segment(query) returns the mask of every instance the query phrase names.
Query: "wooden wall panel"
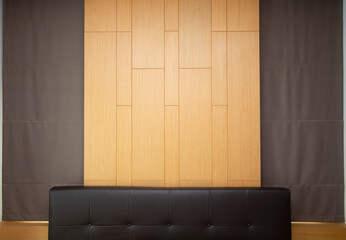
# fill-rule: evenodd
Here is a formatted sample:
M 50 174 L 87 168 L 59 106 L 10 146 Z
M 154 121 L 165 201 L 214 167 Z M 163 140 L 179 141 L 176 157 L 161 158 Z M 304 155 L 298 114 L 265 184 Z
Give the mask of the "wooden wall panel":
M 231 186 L 260 186 L 260 134 L 259 86 L 259 0 L 86 0 L 85 15 L 85 185 L 116 185 L 186 187 Z
M 212 35 L 212 105 L 227 105 L 227 61 L 226 38 L 226 32 L 213 32 Z
M 212 166 L 213 172 L 213 186 L 215 187 L 228 186 L 228 158 L 227 160 L 228 154 L 228 149 L 227 142 L 228 134 L 227 118 L 228 120 L 227 113 L 227 106 L 213 106 L 212 109 L 212 160 L 213 168 Z
M 226 31 L 226 23 L 227 19 L 226 14 L 227 7 L 226 1 L 228 0 L 212 0 L 212 31 Z
M 181 181 L 211 181 L 212 176 L 211 145 L 211 70 L 207 69 L 179 69 L 180 87 L 180 170 L 180 175 Z
M 227 0 L 227 31 L 259 31 L 259 0 Z
M 178 105 L 179 101 L 179 94 L 178 59 L 178 32 L 166 32 L 165 35 L 165 105 Z
M 178 31 L 178 23 L 179 11 L 178 13 L 179 0 L 165 0 L 165 31 Z
M 131 48 L 131 33 L 125 32 L 118 32 L 117 35 L 117 105 L 131 105 L 131 101 L 132 83 L 131 78 L 132 80 L 131 53 L 132 49 Z
M 85 0 L 85 31 L 90 32 L 100 31 L 101 32 L 112 31 L 116 31 L 117 15 L 116 6 L 117 0 Z
M 131 106 L 118 106 L 117 109 L 117 143 L 117 165 L 116 169 L 117 173 L 117 186 L 131 186 L 132 174 L 132 115 L 132 110 Z
M 133 128 L 132 151 L 133 155 L 132 176 L 132 181 L 150 181 L 155 180 L 164 181 L 164 70 L 157 70 L 148 69 L 144 70 L 133 70 Z
M 85 36 L 85 118 L 85 131 L 84 135 L 85 143 L 85 180 L 116 180 L 116 105 L 111 103 L 116 103 L 116 33 L 86 33 Z
M 180 0 L 179 3 L 179 64 L 180 68 L 211 68 L 211 0 L 201 0 L 197 1 L 193 0 Z
M 179 106 L 165 106 L 165 187 L 176 187 L 180 185 L 180 163 L 179 158 L 180 160 L 179 141 Z
M 132 20 L 131 22 L 132 10 L 132 0 L 117 0 L 117 31 L 131 31 L 131 26 Z
M 228 84 L 229 88 L 228 101 L 228 125 L 231 130 L 228 135 L 228 147 L 229 151 L 228 158 L 228 181 L 235 181 L 260 181 L 260 123 L 259 66 L 259 32 L 229 32 L 227 34 L 228 54 Z
M 164 0 L 133 0 L 132 12 L 133 30 L 132 36 L 133 58 L 133 68 L 164 68 Z

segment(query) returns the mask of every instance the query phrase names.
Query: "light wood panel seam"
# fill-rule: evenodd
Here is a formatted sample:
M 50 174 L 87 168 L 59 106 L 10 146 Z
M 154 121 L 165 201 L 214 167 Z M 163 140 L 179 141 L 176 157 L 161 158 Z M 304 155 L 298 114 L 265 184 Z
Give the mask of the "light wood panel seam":
M 133 32 L 133 1 L 131 0 L 131 176 L 130 183 L 131 181 L 131 186 L 133 186 L 133 147 Z

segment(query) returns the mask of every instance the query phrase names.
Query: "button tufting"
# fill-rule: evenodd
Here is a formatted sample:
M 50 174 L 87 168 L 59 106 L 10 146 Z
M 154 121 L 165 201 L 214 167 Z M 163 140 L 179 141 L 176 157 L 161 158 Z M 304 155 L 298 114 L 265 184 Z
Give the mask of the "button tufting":
M 129 223 L 128 226 L 131 226 L 133 224 Z
M 210 224 L 206 225 L 209 227 L 210 227 Z
M 168 226 L 171 226 L 170 222 L 169 224 L 168 222 Z
M 250 227 L 250 223 L 248 223 L 247 226 Z

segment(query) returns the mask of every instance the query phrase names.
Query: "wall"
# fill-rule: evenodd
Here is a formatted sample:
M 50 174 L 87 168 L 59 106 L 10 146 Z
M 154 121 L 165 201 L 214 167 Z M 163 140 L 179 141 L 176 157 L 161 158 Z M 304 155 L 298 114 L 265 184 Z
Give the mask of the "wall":
M 135 0 L 131 1 L 123 0 L 85 0 L 85 144 L 84 175 L 85 185 L 199 186 L 260 186 L 260 131 L 259 90 L 259 0 L 240 1 L 236 0 Z

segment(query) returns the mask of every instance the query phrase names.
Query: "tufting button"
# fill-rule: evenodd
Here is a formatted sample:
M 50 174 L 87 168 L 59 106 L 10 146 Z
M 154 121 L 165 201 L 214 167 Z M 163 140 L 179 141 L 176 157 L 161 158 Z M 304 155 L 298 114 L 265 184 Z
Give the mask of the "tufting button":
M 133 224 L 129 223 L 128 226 L 131 226 Z
M 168 226 L 171 226 L 170 222 L 169 224 L 168 222 Z
M 210 224 L 206 225 L 209 227 L 210 227 Z
M 250 227 L 250 223 L 248 223 L 247 226 Z

